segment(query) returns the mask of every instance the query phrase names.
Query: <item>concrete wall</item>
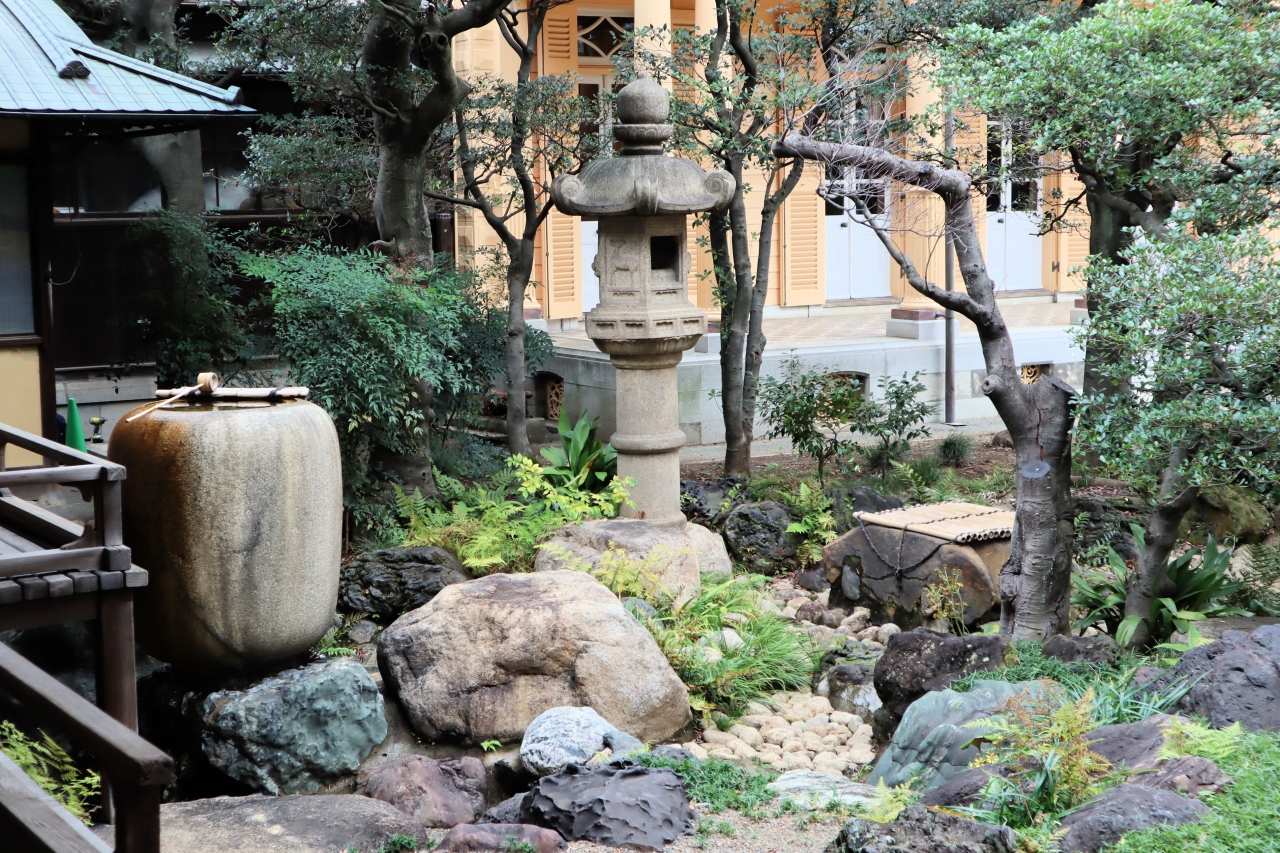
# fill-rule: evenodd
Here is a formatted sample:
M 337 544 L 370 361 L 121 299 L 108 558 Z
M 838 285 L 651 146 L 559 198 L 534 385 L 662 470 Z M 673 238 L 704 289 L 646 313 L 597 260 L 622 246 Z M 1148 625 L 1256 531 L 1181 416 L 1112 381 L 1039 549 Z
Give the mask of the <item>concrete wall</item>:
M 939 404 L 932 421 L 942 422 L 944 342 L 876 338 L 844 344 L 829 344 L 766 349 L 762 374 L 780 376 L 783 362 L 795 354 L 806 367 L 865 374 L 873 395 L 878 377 L 925 371 L 921 378 L 928 389 L 926 398 Z M 607 438 L 616 429 L 616 405 L 626 405 L 626 401 L 615 401 L 614 370 L 603 352 L 558 348 L 541 370 L 561 376 L 565 382 L 565 405 L 574 420 L 583 409 L 601 418 L 600 436 Z M 687 351 L 679 367 L 680 424 L 690 445 L 712 445 L 724 442 L 724 428 L 718 393 L 721 387 L 719 354 Z M 1029 328 L 1011 332 L 1019 364 L 1052 365 L 1052 374 L 1078 389 L 1082 386 L 1083 356 L 1064 328 Z M 987 372 L 976 334 L 961 337 L 956 350 L 957 417 L 962 422 L 996 418 L 996 411 L 979 387 Z M 764 424 L 757 419 L 757 435 L 763 434 Z

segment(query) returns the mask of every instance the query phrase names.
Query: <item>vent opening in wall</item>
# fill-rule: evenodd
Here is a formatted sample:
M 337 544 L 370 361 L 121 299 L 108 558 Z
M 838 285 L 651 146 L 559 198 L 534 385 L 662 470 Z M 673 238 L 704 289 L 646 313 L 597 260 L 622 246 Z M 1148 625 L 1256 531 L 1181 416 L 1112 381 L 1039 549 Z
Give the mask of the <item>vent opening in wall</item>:
M 1020 377 L 1022 382 L 1028 385 L 1033 384 L 1042 376 L 1048 376 L 1052 374 L 1052 364 L 1023 364 L 1020 369 Z
M 536 411 L 549 421 L 557 421 L 564 403 L 565 391 L 565 383 L 563 378 L 556 374 L 549 372 L 541 372 L 536 375 L 535 386 L 536 391 L 534 400 Z
M 651 254 L 651 269 L 655 271 L 660 270 L 668 270 L 675 271 L 677 267 L 680 244 L 679 238 L 672 236 L 654 236 L 650 238 Z

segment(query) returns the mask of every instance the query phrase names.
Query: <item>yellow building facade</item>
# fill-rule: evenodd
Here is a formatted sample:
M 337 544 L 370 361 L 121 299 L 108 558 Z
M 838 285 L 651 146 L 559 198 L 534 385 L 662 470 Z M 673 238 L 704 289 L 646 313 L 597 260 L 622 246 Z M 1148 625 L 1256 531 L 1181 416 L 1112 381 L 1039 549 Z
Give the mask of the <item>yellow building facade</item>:
M 926 309 L 937 306 L 914 293 L 871 229 L 845 215 L 853 201 L 834 195 L 820 164 L 809 163 L 800 183 L 787 199 L 775 221 L 766 311 L 771 316 L 806 316 L 837 306 L 896 302 L 907 308 Z M 1083 288 L 1079 276 L 1072 273 L 1087 257 L 1087 228 L 1079 211 L 1070 220 L 1073 226 L 1038 235 L 1041 214 L 1078 194 L 1081 188 L 1069 172 L 1052 172 L 1035 182 L 1002 185 L 998 194 L 975 198 L 975 209 L 989 269 L 999 291 L 1056 296 Z M 538 74 L 576 74 L 581 95 L 606 91 L 613 81 L 611 50 L 623 32 L 647 27 L 709 31 L 715 27 L 715 0 L 575 0 L 550 10 L 539 45 Z M 598 302 L 598 284 L 590 267 L 595 253 L 595 224 L 553 211 L 541 231 L 527 307 L 538 310 L 553 330 L 573 323 Z M 880 184 L 857 189 L 890 224 L 896 242 L 932 280 L 942 284 L 944 256 L 935 202 L 908 188 Z M 455 40 L 455 64 L 464 74 L 496 74 L 514 80 L 516 60 L 493 24 Z M 961 123 L 964 136 L 957 145 L 996 158 L 1007 156 L 1008 142 L 997 123 L 979 117 Z M 696 243 L 699 235 L 691 230 L 688 249 L 693 261 L 689 283 L 691 300 L 715 315 L 710 252 Z M 455 214 L 456 249 L 463 260 L 474 250 L 498 247 L 498 240 L 479 215 L 461 207 Z M 747 221 L 758 224 L 766 191 L 764 174 L 747 174 Z M 935 95 L 926 90 L 894 106 L 910 114 L 923 110 Z

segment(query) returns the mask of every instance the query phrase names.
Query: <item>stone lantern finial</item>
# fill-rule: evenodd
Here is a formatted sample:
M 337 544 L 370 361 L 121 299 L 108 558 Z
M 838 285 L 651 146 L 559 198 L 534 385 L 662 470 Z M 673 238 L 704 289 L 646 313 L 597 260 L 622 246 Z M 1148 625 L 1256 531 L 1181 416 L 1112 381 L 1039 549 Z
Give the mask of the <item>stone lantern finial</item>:
M 687 214 L 726 207 L 736 189 L 732 175 L 721 170 L 709 174 L 691 160 L 664 155 L 662 145 L 673 136 L 670 118 L 670 93 L 643 73 L 619 92 L 614 137 L 621 143 L 620 156 L 593 161 L 578 175 L 561 175 L 554 180 L 550 194 L 560 212 L 598 220 L 599 251 L 592 265 L 600 281 L 600 304 L 586 314 L 587 334 L 602 352 L 608 353 L 616 371 L 617 430 L 610 439 L 618 454 L 618 475 L 634 478 L 632 515 L 672 526 L 685 524 L 679 505 L 679 450 L 685 439 L 680 427 L 676 369 L 684 351 L 692 346 L 708 327 L 705 312 L 688 302 L 687 287 L 691 259 L 687 249 Z

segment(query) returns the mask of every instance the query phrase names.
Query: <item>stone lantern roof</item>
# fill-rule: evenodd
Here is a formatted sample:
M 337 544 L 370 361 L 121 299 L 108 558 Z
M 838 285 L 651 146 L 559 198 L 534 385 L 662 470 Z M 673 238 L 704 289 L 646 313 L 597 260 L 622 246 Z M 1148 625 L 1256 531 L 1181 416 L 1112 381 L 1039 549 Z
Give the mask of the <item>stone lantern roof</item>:
M 551 194 L 558 209 L 567 214 L 593 218 L 604 216 L 651 216 L 669 214 L 688 214 L 725 207 L 733 195 L 735 184 L 733 177 L 725 171 L 706 172 L 691 160 L 663 155 L 662 143 L 671 138 L 674 129 L 667 123 L 670 113 L 670 93 L 646 75 L 642 74 L 619 92 L 617 108 L 619 121 L 613 128 L 614 137 L 623 144 L 619 157 L 594 161 L 584 168 L 580 176 L 561 175 L 552 183 Z

